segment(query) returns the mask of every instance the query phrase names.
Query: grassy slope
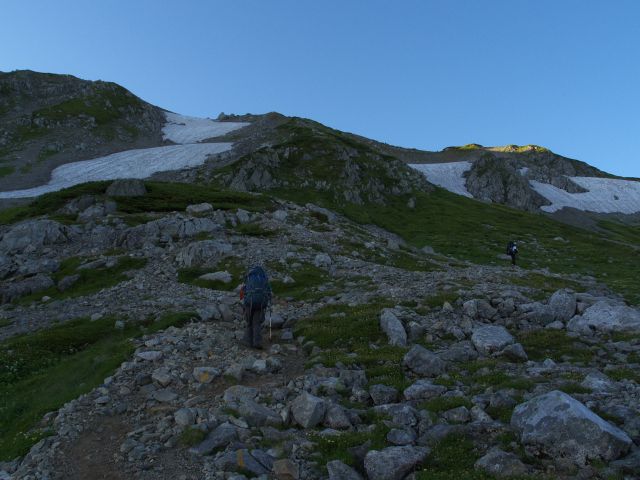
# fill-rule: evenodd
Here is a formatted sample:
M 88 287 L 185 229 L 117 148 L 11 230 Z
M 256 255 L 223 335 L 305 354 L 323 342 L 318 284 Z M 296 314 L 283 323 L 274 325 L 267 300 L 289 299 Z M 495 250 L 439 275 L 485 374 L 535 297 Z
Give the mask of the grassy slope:
M 416 207 L 410 210 L 406 205 L 408 197 L 391 197 L 387 206 L 370 207 L 350 204 L 336 204 L 330 197 L 314 192 L 277 191 L 277 195 L 299 201 L 313 201 L 343 213 L 357 222 L 375 224 L 399 235 L 416 247 L 430 245 L 438 252 L 482 264 L 506 264 L 497 255 L 504 253 L 508 240 L 515 239 L 519 242 L 520 255 L 519 265 L 524 268 L 546 268 L 555 273 L 592 275 L 626 297 L 630 303 L 640 304 L 640 286 L 636 280 L 638 261 L 640 257 L 637 227 L 629 227 L 618 224 L 608 225 L 613 234 L 607 235 L 590 232 L 561 223 L 539 214 L 533 214 L 494 204 L 487 204 L 456 195 L 439 188 L 431 193 L 415 193 Z M 532 276 L 532 281 L 537 288 L 545 286 Z M 623 237 L 626 243 L 616 241 Z
M 168 312 L 160 319 L 145 326 L 128 324 L 122 331 L 114 328 L 114 318 L 108 317 L 92 322 L 86 319 L 79 319 L 31 334 L 11 338 L 0 343 L 0 460 L 10 460 L 26 453 L 33 444 L 48 433 L 45 429 L 32 429 L 37 426 L 45 413 L 58 409 L 65 403 L 96 387 L 133 353 L 134 347 L 130 339 L 145 333 L 151 333 L 173 325 L 181 325 L 194 316 L 188 312 L 174 313 Z

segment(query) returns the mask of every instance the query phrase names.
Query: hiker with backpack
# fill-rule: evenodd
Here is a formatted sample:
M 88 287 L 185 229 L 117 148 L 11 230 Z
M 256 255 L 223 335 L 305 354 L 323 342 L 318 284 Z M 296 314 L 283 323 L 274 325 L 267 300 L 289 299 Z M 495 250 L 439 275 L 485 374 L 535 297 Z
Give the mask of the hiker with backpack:
M 240 297 L 243 303 L 244 317 L 246 322 L 245 331 L 242 343 L 252 348 L 262 349 L 262 327 L 265 317 L 265 312 L 271 306 L 272 294 L 271 287 L 266 273 L 262 267 L 256 266 L 249 270 L 240 291 Z
M 516 266 L 516 258 L 518 251 L 517 245 L 514 241 L 510 241 L 507 247 L 507 255 L 509 255 L 510 256 L 512 261 L 512 265 Z

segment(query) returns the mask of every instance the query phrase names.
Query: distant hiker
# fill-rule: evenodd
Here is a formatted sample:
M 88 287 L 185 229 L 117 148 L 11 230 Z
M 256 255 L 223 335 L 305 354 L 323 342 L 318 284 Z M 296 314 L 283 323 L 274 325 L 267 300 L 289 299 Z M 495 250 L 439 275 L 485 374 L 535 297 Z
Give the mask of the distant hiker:
M 240 291 L 240 297 L 243 303 L 244 317 L 246 322 L 245 331 L 242 343 L 250 347 L 260 349 L 262 348 L 262 334 L 261 330 L 265 317 L 265 312 L 270 306 L 272 298 L 272 293 L 268 278 L 266 273 L 262 267 L 257 266 L 250 269 L 245 278 L 244 283 Z
M 512 261 L 512 265 L 516 266 L 516 257 L 518 253 L 518 250 L 517 245 L 514 241 L 510 241 L 507 247 L 507 255 L 509 255 L 510 256 Z

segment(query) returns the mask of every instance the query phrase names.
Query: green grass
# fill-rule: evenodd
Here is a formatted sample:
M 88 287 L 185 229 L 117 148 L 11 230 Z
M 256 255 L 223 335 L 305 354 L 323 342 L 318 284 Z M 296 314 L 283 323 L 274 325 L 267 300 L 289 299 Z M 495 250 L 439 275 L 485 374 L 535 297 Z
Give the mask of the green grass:
M 476 450 L 471 440 L 462 435 L 449 435 L 435 445 L 422 468 L 416 472 L 416 480 L 488 480 L 494 478 L 483 472 L 474 469 L 474 463 L 480 456 Z
M 535 272 L 530 272 L 523 276 L 513 276 L 509 277 L 508 282 L 512 284 L 531 288 L 537 291 L 532 297 L 535 300 L 545 300 L 558 290 L 567 288 L 580 292 L 582 288 L 580 283 L 568 279 L 545 275 Z
M 390 429 L 381 423 L 377 423 L 374 432 L 345 432 L 338 435 L 327 436 L 325 437 L 315 434 L 311 434 L 311 439 L 316 445 L 314 452 L 316 452 L 316 460 L 319 464 L 324 466 L 328 462 L 334 460 L 339 460 L 351 466 L 355 466 L 355 458 L 349 453 L 349 449 L 363 444 L 369 440 L 371 443 L 370 449 L 383 449 L 386 445 L 386 435 Z
M 236 232 L 242 235 L 254 236 L 263 237 L 271 237 L 277 235 L 279 231 L 271 229 L 267 229 L 257 223 L 247 223 L 245 224 L 240 224 L 235 227 Z
M 45 118 L 52 121 L 62 121 L 69 117 L 76 117 L 80 115 L 86 115 L 94 118 L 97 126 L 103 126 L 124 118 L 125 114 L 133 110 L 142 111 L 143 105 L 141 101 L 123 88 L 112 84 L 100 88 L 90 95 L 80 98 L 71 99 L 52 106 L 35 111 L 32 116 Z
M 179 439 L 179 443 L 183 446 L 187 447 L 191 447 L 197 445 L 203 441 L 206 437 L 207 433 L 203 430 L 191 427 L 186 427 L 180 434 Z
M 183 211 L 188 205 L 207 202 L 211 204 L 217 209 L 227 210 L 241 208 L 250 211 L 265 211 L 272 207 L 272 201 L 264 196 L 222 190 L 208 186 L 191 184 L 158 182 L 145 182 L 148 194 L 138 197 L 120 197 L 116 199 L 119 213 L 137 215 L 152 212 Z M 23 220 L 40 216 L 53 214 L 71 200 L 80 196 L 88 194 L 103 197 L 110 182 L 90 182 L 40 196 L 28 205 L 7 209 L 0 212 L 0 224 L 10 224 Z
M 298 300 L 310 301 L 318 299 L 333 293 L 329 291 L 317 291 L 318 287 L 328 282 L 330 278 L 326 271 L 310 263 L 305 262 L 299 267 L 286 272 L 294 279 L 295 283 L 287 283 L 277 280 L 273 280 L 271 284 L 274 295 L 283 298 L 289 297 Z
M 78 281 L 62 293 L 55 286 L 43 291 L 39 292 L 20 298 L 17 301 L 24 304 L 40 299 L 45 295 L 55 299 L 61 299 L 89 295 L 94 293 L 104 288 L 108 288 L 128 279 L 124 272 L 142 268 L 146 265 L 148 259 L 142 258 L 135 258 L 124 256 L 119 258 L 115 266 L 109 268 L 105 267 L 92 269 L 77 269 L 81 266 L 83 259 L 80 257 L 72 257 L 63 261 L 59 270 L 52 275 L 52 277 L 56 283 L 66 276 L 76 274 L 80 275 Z
M 518 337 L 530 359 L 537 361 L 541 361 L 550 358 L 556 362 L 563 361 L 563 356 L 574 362 L 588 362 L 593 358 L 593 353 L 588 346 L 570 337 L 563 331 L 545 329 L 521 333 Z
M 5 166 L 0 166 L 0 178 L 11 174 L 15 171 L 15 167 L 7 165 Z
M 450 397 L 440 396 L 419 404 L 419 408 L 435 413 L 439 413 L 463 406 L 469 409 L 473 406 L 470 400 L 465 397 Z
M 402 361 L 407 349 L 388 345 L 386 336 L 379 327 L 379 316 L 382 308 L 387 305 L 375 301 L 369 304 L 350 307 L 343 305 L 329 305 L 322 308 L 309 318 L 301 319 L 296 328 L 296 336 L 304 336 L 306 340 L 312 341 L 323 350 L 320 359 L 325 366 L 333 366 L 338 362 L 348 365 L 358 365 L 364 368 L 370 384 L 386 384 L 401 390 L 407 387 L 411 382 L 405 378 L 402 367 Z
M 173 325 L 180 326 L 194 316 L 188 312 L 169 312 L 156 322 L 148 321 L 146 327 L 127 323 L 124 330 L 114 329 L 114 317 L 108 317 L 92 322 L 86 319 L 75 319 L 64 324 L 30 334 L 11 338 L 0 343 L 0 460 L 9 460 L 25 454 L 34 443 L 47 434 L 46 430 L 34 430 L 45 413 L 58 409 L 65 403 L 89 391 L 98 385 L 129 357 L 134 349 L 130 339 L 145 333 L 151 333 Z
M 619 367 L 614 369 L 605 371 L 606 373 L 612 380 L 619 381 L 626 379 L 627 380 L 631 380 L 640 385 L 640 372 L 634 369 L 625 367 Z
M 243 280 L 246 269 L 236 258 L 229 258 L 222 261 L 214 268 L 192 267 L 178 270 L 178 281 L 197 286 L 216 290 L 231 291 L 235 289 Z M 228 284 L 221 281 L 204 280 L 199 278 L 202 275 L 216 271 L 227 271 L 232 275 L 232 279 Z
M 575 394 L 587 394 L 593 391 L 589 388 L 581 386 L 579 383 L 573 382 L 565 382 L 556 388 L 570 395 Z
M 279 190 L 278 194 L 291 200 L 305 202 L 311 201 L 344 214 L 350 219 L 362 224 L 375 224 L 401 236 L 411 245 L 420 248 L 425 245 L 430 245 L 439 253 L 482 264 L 506 265 L 510 263 L 497 257 L 503 253 L 507 242 L 511 239 L 518 241 L 520 249 L 519 267 L 525 269 L 546 269 L 555 273 L 592 275 L 626 297 L 630 303 L 640 303 L 640 285 L 636 280 L 636 265 L 640 255 L 636 245 L 626 245 L 598 233 L 584 230 L 555 221 L 541 214 L 528 213 L 500 205 L 480 202 L 453 194 L 437 187 L 432 193 L 414 192 L 416 206 L 413 210 L 406 207 L 408 195 L 387 198 L 387 205 L 359 205 L 335 201 L 321 192 L 305 191 L 303 197 L 301 192 Z M 635 232 L 638 227 L 617 226 L 622 232 L 630 228 Z M 557 242 L 556 237 L 565 238 L 568 242 Z M 534 285 L 539 279 L 533 278 Z

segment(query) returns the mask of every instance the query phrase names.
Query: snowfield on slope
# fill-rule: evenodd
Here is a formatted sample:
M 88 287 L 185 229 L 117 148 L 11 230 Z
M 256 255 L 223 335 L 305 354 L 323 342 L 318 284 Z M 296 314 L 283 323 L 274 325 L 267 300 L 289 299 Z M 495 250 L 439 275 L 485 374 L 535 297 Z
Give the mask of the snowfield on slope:
M 211 138 L 224 135 L 232 131 L 243 127 L 249 125 L 249 123 L 243 122 L 222 122 L 216 121 L 206 118 L 202 118 L 186 116 L 170 112 L 165 112 L 167 122 L 162 130 L 163 134 L 163 140 L 169 140 L 178 144 L 187 144 L 194 143 Z
M 468 197 L 473 198 L 466 188 L 466 180 L 463 174 L 472 168 L 471 162 L 465 161 L 457 162 L 426 164 L 410 164 L 409 166 L 421 172 L 427 179 L 431 183 L 444 188 L 454 193 Z
M 209 155 L 220 153 L 231 149 L 232 143 L 200 143 L 202 144 L 177 145 L 124 151 L 90 160 L 68 163 L 54 169 L 48 184 L 28 189 L 0 192 L 0 199 L 33 197 L 70 187 L 78 184 L 92 181 L 111 180 L 122 178 L 146 178 L 158 172 L 196 167 L 203 164 Z
M 591 177 L 568 177 L 573 181 L 589 191 L 582 193 L 570 193 L 552 185 L 531 180 L 530 183 L 533 189 L 552 202 L 552 205 L 540 207 L 542 210 L 550 213 L 555 212 L 565 207 L 569 207 L 585 211 L 600 213 L 618 213 L 631 214 L 640 212 L 640 182 L 627 180 Z

